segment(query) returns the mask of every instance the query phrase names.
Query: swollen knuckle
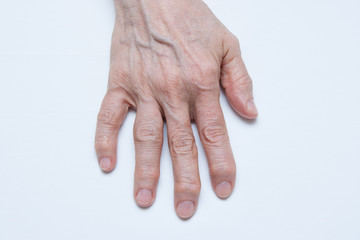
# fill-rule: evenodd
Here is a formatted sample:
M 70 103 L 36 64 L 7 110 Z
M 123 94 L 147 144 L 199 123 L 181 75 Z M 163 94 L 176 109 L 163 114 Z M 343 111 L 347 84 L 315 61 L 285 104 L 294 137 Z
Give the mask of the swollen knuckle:
M 207 124 L 202 130 L 203 137 L 207 145 L 208 144 L 221 144 L 227 141 L 228 139 L 227 131 L 226 131 L 225 127 L 220 125 L 211 123 L 212 124 Z
M 192 84 L 193 82 L 195 88 L 199 90 L 211 90 L 215 89 L 218 85 L 217 86 L 217 81 L 214 81 L 214 79 L 218 79 L 220 72 L 220 67 L 218 66 L 213 62 L 207 60 L 200 63 L 195 63 L 190 67 L 191 71 L 191 76 Z
M 204 65 L 202 71 L 203 71 L 203 75 L 207 78 L 212 79 L 218 76 L 218 75 L 220 71 L 220 70 L 219 66 L 216 65 L 212 63 L 208 63 Z
M 175 190 L 180 193 L 189 193 L 195 195 L 199 194 L 199 193 L 201 190 L 201 184 L 198 180 L 198 182 L 177 182 L 176 184 L 176 188 Z
M 94 146 L 96 151 L 105 151 L 110 149 L 110 140 L 104 139 L 104 137 L 98 137 L 95 141 Z
M 135 128 L 134 129 L 134 140 L 137 142 L 157 142 L 162 141 L 161 131 L 160 127 L 155 124 L 156 123 L 147 122 L 143 122 L 138 124 L 137 124 Z
M 236 169 L 235 165 L 231 164 L 224 163 L 220 164 L 222 163 L 218 164 L 214 164 L 211 166 L 210 167 L 210 175 L 213 176 L 230 176 L 228 177 L 235 175 L 236 171 Z
M 219 66 L 216 65 L 211 62 L 203 62 L 205 63 L 201 64 L 201 68 L 202 76 L 205 78 L 210 79 L 214 78 L 218 75 L 219 71 Z
M 186 155 L 190 153 L 193 153 L 195 148 L 196 148 L 194 138 L 192 134 L 186 131 L 178 131 L 172 136 L 170 141 L 171 145 L 172 152 L 178 155 Z

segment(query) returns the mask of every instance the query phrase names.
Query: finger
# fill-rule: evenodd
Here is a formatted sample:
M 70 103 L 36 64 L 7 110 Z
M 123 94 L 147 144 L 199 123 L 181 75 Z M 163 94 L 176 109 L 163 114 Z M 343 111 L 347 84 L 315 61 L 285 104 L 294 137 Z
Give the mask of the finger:
M 120 127 L 123 122 L 128 111 L 129 106 L 123 93 L 116 91 L 108 91 L 105 96 L 102 103 L 101 108 L 98 115 L 97 122 L 95 141 L 95 148 L 99 163 L 100 167 L 103 171 L 107 172 L 111 171 L 115 167 L 117 156 L 117 138 Z
M 200 138 L 204 148 L 207 157 L 213 189 L 219 198 L 227 198 L 231 193 L 235 184 L 236 170 L 235 163 L 230 144 L 225 122 L 219 101 L 214 95 L 209 96 L 199 97 L 197 102 L 195 104 L 195 118 Z
M 225 90 L 225 92 L 229 102 L 237 113 L 242 116 L 249 119 L 254 119 L 257 117 L 258 113 L 254 100 L 252 91 L 253 89 L 252 80 L 249 75 L 244 63 L 241 57 L 239 44 L 238 40 L 234 35 L 230 34 L 224 40 L 224 55 L 222 63 L 221 78 L 221 83 Z
M 190 120 L 188 108 L 184 106 L 172 112 L 165 112 L 165 115 L 167 123 L 169 147 L 173 165 L 174 179 L 175 184 L 174 193 L 174 203 L 176 211 L 179 217 L 184 219 L 189 218 L 193 215 L 196 210 L 201 186 L 198 167 L 197 154 L 197 149 L 191 126 L 191 120 Z
M 136 201 L 139 206 L 144 207 L 150 206 L 153 202 L 155 198 L 157 185 L 160 172 L 160 160 L 163 141 L 163 120 L 157 103 L 147 103 L 145 104 L 140 104 L 137 108 L 137 112 L 133 130 L 136 155 L 136 160 L 134 184 L 134 196 Z

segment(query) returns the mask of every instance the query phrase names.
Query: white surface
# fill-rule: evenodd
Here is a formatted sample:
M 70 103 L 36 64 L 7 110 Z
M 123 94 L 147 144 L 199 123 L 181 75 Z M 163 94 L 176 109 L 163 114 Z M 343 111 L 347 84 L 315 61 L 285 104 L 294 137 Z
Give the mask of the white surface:
M 216 15 L 240 39 L 243 55 L 254 81 L 255 98 L 260 112 L 260 118 L 252 125 L 235 115 L 223 95 L 221 99 L 238 168 L 237 183 L 233 195 L 226 201 L 219 200 L 211 189 L 204 152 L 198 143 L 202 188 L 198 211 L 190 221 L 182 221 L 176 216 L 173 206 L 173 183 L 171 161 L 165 140 L 161 162 L 161 174 L 156 202 L 147 210 L 139 209 L 133 199 L 134 149 L 132 139 L 132 129 L 135 113 L 130 112 L 119 135 L 119 160 L 116 170 L 110 174 L 103 174 L 98 168 L 93 147 L 96 117 L 106 87 L 109 62 L 109 52 L 114 14 L 111 0 L 60 0 L 51 1 L 39 0 L 0 0 L 0 240 L 21 239 L 169 239 L 259 239 L 294 240 L 299 239 L 360 240 L 360 115 L 359 111 L 360 67 L 360 29 L 359 0 L 319 0 L 315 1 L 255 0 L 212 0 L 207 2 Z

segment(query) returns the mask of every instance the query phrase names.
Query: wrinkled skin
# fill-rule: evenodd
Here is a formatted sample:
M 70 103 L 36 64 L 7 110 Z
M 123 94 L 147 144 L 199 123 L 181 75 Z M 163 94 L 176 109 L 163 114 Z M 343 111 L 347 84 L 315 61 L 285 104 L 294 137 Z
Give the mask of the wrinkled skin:
M 111 60 L 108 88 L 99 113 L 96 133 L 95 146 L 101 169 L 106 172 L 113 170 L 117 159 L 117 137 L 119 129 L 129 108 L 137 110 L 134 128 L 134 139 L 136 154 L 136 163 L 134 185 L 134 198 L 140 207 L 149 207 L 154 202 L 159 175 L 159 165 L 163 140 L 163 124 L 166 120 L 169 147 L 172 160 L 175 186 L 174 199 L 175 210 L 180 218 L 190 218 L 196 210 L 201 186 L 198 169 L 197 151 L 191 126 L 191 120 L 195 121 L 208 161 L 213 188 L 218 197 L 227 198 L 232 192 L 235 182 L 236 168 L 219 100 L 221 84 L 231 105 L 239 115 L 249 119 L 257 118 L 257 111 L 253 100 L 251 79 L 241 58 L 238 41 L 213 14 L 202 0 L 115 0 L 116 20 L 112 39 Z

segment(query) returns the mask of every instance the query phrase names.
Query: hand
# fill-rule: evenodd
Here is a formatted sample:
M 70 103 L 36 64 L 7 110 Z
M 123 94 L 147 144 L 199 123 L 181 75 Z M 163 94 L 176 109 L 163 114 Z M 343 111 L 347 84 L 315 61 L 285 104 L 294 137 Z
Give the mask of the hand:
M 154 202 L 159 175 L 159 165 L 163 140 L 163 118 L 167 123 L 168 140 L 173 166 L 175 189 L 174 205 L 179 218 L 190 218 L 196 210 L 201 186 L 198 169 L 197 151 L 191 126 L 191 120 L 195 121 L 207 156 L 213 188 L 218 197 L 225 198 L 231 194 L 235 183 L 236 168 L 219 100 L 221 82 L 230 103 L 237 113 L 248 119 L 254 119 L 258 114 L 253 100 L 252 83 L 241 57 L 238 40 L 212 13 L 202 0 L 115 0 L 116 20 L 112 39 L 111 60 L 108 88 L 99 113 L 96 132 L 95 147 L 101 169 L 107 172 L 115 167 L 117 156 L 117 135 L 129 107 L 137 110 L 134 128 L 134 137 L 136 157 L 134 196 L 138 205 L 144 207 L 150 206 Z

